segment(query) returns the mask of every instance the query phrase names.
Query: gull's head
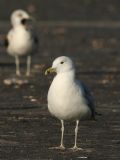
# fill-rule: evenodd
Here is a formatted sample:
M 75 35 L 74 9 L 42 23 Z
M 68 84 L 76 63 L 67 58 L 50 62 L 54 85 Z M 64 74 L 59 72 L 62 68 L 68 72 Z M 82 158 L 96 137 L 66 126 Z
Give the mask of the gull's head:
M 11 18 L 11 22 L 13 26 L 22 25 L 27 25 L 25 24 L 29 21 L 31 21 L 31 17 L 26 11 L 19 9 L 17 10 L 16 10 L 12 13 Z
M 48 68 L 45 72 L 45 76 L 46 75 L 50 73 L 55 72 L 58 73 L 56 74 L 63 73 L 71 71 L 74 71 L 75 70 L 74 67 L 73 60 L 72 62 L 71 58 L 64 56 L 63 56 L 56 58 L 53 62 L 52 67 Z

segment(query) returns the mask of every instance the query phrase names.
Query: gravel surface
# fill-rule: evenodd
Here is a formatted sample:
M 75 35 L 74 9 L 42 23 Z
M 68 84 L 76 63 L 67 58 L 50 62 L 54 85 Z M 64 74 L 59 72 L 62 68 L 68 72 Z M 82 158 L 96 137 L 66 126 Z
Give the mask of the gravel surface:
M 40 37 L 39 51 L 33 56 L 32 75 L 29 79 L 29 83 L 24 85 L 5 85 L 4 80 L 13 76 L 14 76 L 15 68 L 14 59 L 7 55 L 2 45 L 5 34 L 9 27 L 7 24 L 0 24 L 0 40 L 1 44 L 0 51 L 0 160 L 60 160 L 64 159 L 73 160 L 83 159 L 96 160 L 116 160 L 120 159 L 120 81 L 119 83 L 120 77 L 120 31 L 119 27 L 104 27 L 84 26 L 64 26 L 62 23 L 56 26 L 47 24 L 39 25 L 38 30 Z M 83 151 L 73 152 L 67 149 L 64 151 L 54 150 L 50 150 L 49 147 L 59 145 L 60 137 L 60 122 L 49 114 L 47 107 L 46 97 L 49 86 L 53 77 L 53 75 L 46 77 L 44 76 L 44 72 L 47 67 L 50 66 L 54 58 L 61 55 L 71 56 L 75 60 L 77 71 L 77 77 L 86 83 L 92 92 L 95 100 L 96 110 L 102 114 L 102 116 L 97 117 L 97 121 L 87 121 L 81 122 L 79 128 L 78 143 L 84 149 Z M 65 145 L 67 148 L 72 147 L 74 140 L 74 132 L 75 122 L 66 122 L 65 133 Z M 26 65 L 23 58 L 21 68 L 24 75 Z

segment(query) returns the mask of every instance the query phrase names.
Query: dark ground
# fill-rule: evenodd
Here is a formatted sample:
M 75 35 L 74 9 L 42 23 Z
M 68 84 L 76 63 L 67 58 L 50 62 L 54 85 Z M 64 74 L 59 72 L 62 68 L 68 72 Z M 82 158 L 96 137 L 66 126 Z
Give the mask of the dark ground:
M 75 160 L 79 159 L 102 160 L 120 160 L 120 81 L 120 26 L 117 27 L 113 24 L 99 27 L 94 24 L 90 26 L 89 24 L 84 25 L 68 25 L 60 24 L 55 26 L 55 24 L 52 25 L 40 23 L 38 28 L 40 33 L 40 44 L 38 53 L 34 55 L 33 59 L 32 76 L 29 84 L 21 86 L 8 86 L 3 84 L 3 80 L 13 75 L 15 70 L 14 59 L 7 55 L 4 48 L 1 45 L 0 52 L 0 160 L 57 160 L 61 159 Z M 64 151 L 50 150 L 49 147 L 58 145 L 60 140 L 60 122 L 52 117 L 47 110 L 46 98 L 48 89 L 53 76 L 44 77 L 44 72 L 47 67 L 51 65 L 53 58 L 61 55 L 67 55 L 72 57 L 76 63 L 77 71 L 77 77 L 87 84 L 92 92 L 96 103 L 96 108 L 98 112 L 102 113 L 102 117 L 98 117 L 96 122 L 90 121 L 81 122 L 79 128 L 78 143 L 85 151 L 73 152 L 67 149 Z M 72 146 L 74 142 L 74 132 L 75 122 L 68 123 L 67 121 L 65 129 L 65 145 L 67 148 Z M 9 28 L 7 23 L 0 23 L 1 44 L 2 43 L 3 35 Z M 22 70 L 26 68 L 23 62 Z
M 17 0 L 1 0 L 0 3 L 0 80 L 0 160 L 62 160 L 66 159 L 71 160 L 87 159 L 92 160 L 120 160 L 120 78 L 120 0 L 100 0 L 73 0 L 53 0 L 49 1 L 41 0 L 21 0 L 19 4 Z M 96 110 L 102 114 L 102 116 L 98 117 L 96 122 L 92 121 L 85 121 L 80 123 L 78 138 L 78 143 L 85 151 L 73 152 L 67 149 L 64 151 L 54 150 L 50 150 L 49 147 L 59 145 L 60 139 L 60 122 L 49 114 L 46 101 L 47 93 L 49 87 L 53 76 L 44 77 L 44 72 L 47 67 L 51 65 L 53 59 L 61 55 L 66 55 L 72 57 L 76 64 L 77 72 L 77 77 L 86 83 L 90 89 L 94 97 L 96 105 Z M 14 59 L 7 55 L 3 46 L 2 45 L 4 36 L 7 32 L 10 26 L 6 21 L 11 13 L 15 8 L 21 8 L 26 9 L 32 14 L 36 16 L 39 21 L 38 30 L 40 37 L 39 51 L 33 56 L 32 75 L 29 80 L 29 84 L 23 85 L 6 85 L 3 83 L 4 79 L 11 77 L 15 71 Z M 73 146 L 74 140 L 74 132 L 75 122 L 67 122 L 65 129 L 65 146 L 68 148 Z M 25 71 L 25 64 L 23 59 L 22 62 L 22 71 Z

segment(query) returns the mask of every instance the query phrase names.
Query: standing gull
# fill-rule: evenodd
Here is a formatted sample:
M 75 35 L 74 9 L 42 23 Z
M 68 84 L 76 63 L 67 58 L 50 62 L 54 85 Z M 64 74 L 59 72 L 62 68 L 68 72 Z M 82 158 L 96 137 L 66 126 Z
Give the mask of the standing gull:
M 64 131 L 64 120 L 74 120 L 76 121 L 75 134 L 75 141 L 74 145 L 72 149 L 75 150 L 81 150 L 81 148 L 78 148 L 77 145 L 77 138 L 79 121 L 82 120 L 91 119 L 95 119 L 95 115 L 96 113 L 95 111 L 93 102 L 92 97 L 90 93 L 84 84 L 76 79 L 75 74 L 75 68 L 73 62 L 70 58 L 65 56 L 63 56 L 56 58 L 53 62 L 52 67 L 46 70 L 45 75 L 52 72 L 56 72 L 57 74 L 54 78 L 48 92 L 48 98 L 47 96 L 48 102 L 48 108 L 51 114 L 59 119 L 61 122 L 62 127 L 61 128 L 62 133 L 61 136 L 61 143 L 59 147 L 54 147 L 60 149 L 65 149 L 63 141 Z
M 32 19 L 28 13 L 20 9 L 15 11 L 14 11 L 11 16 L 11 19 L 12 29 L 9 31 L 5 40 L 5 45 L 7 49 L 8 54 L 9 54 L 15 57 L 16 69 L 16 75 L 19 76 L 20 76 L 20 64 L 19 57 L 22 56 L 27 56 L 27 68 L 26 75 L 29 76 L 30 74 L 31 58 L 31 54 L 36 50 L 38 42 L 38 39 L 35 33 L 34 31 L 33 33 L 33 28 L 31 26 L 31 21 Z

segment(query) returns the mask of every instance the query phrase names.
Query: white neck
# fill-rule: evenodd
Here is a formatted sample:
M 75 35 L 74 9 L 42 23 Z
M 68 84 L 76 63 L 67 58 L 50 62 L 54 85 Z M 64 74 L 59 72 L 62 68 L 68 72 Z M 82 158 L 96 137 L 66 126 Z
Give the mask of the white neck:
M 58 73 L 57 76 L 63 78 L 61 79 L 68 81 L 66 80 L 73 81 L 75 78 L 75 70 L 70 70 L 70 71 Z

